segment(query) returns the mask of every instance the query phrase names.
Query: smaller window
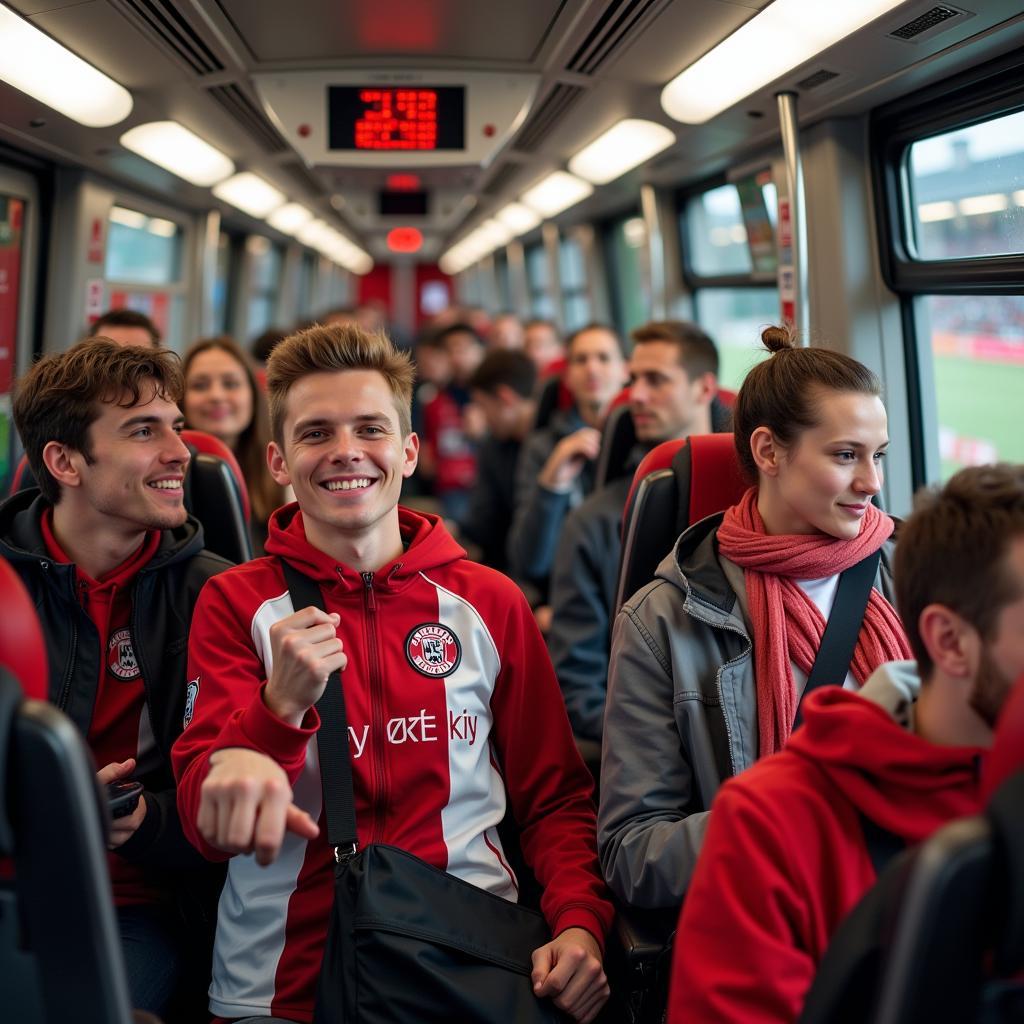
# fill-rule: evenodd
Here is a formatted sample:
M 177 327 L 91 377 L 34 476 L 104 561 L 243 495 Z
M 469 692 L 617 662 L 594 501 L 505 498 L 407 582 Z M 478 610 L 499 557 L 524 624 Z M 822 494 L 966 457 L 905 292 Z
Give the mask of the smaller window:
M 531 316 L 544 319 L 554 320 L 556 316 L 553 298 L 548 287 L 548 275 L 546 255 L 543 245 L 538 244 L 527 248 L 525 255 L 526 269 L 530 298 Z
M 695 292 L 695 309 L 697 321 L 710 335 L 718 347 L 720 360 L 719 384 L 732 390 L 739 387 L 750 368 L 769 355 L 760 340 L 762 329 L 767 325 L 780 323 L 780 310 L 778 292 L 773 288 L 704 288 Z
M 690 197 L 685 206 L 686 245 L 693 271 L 699 276 L 710 277 L 758 272 L 773 273 L 776 266 L 774 231 L 777 215 L 777 194 L 769 172 L 765 171 L 734 184 L 726 184 Z
M 910 186 L 910 220 L 916 259 L 930 261 L 1024 253 L 1024 111 L 912 143 L 907 161 Z
M 168 285 L 178 281 L 180 274 L 181 245 L 182 231 L 176 223 L 167 219 L 152 217 L 131 209 L 115 206 L 110 210 L 106 251 L 105 277 L 110 281 L 147 285 Z
M 614 221 L 608 229 L 611 295 L 618 329 L 624 335 L 649 320 L 649 298 L 644 271 L 646 259 L 647 229 L 643 218 L 639 216 L 631 216 Z

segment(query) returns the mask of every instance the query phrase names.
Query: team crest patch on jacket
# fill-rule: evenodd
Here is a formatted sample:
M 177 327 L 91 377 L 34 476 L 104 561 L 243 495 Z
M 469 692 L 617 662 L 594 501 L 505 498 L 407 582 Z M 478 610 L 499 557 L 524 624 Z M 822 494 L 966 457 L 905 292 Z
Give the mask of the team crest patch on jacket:
M 200 684 L 200 676 L 189 682 L 186 689 L 184 714 L 183 721 L 183 729 L 187 728 L 193 717 Z
M 407 636 L 405 646 L 408 661 L 420 673 L 429 677 L 446 677 L 456 670 L 461 660 L 461 645 L 456 635 L 447 627 L 439 623 L 426 623 L 414 627 Z
M 117 678 L 124 681 L 134 680 L 140 678 L 140 670 L 134 653 L 130 631 L 128 627 L 123 627 L 115 632 L 111 637 L 108 644 L 107 668 Z

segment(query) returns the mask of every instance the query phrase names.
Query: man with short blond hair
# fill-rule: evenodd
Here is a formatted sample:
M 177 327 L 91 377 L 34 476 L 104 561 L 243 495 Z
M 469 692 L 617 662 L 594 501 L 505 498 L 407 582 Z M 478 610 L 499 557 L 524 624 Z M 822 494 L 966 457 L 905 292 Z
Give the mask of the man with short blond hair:
M 333 857 L 322 828 L 316 704 L 334 671 L 342 672 L 359 843 L 388 842 L 490 893 L 515 902 L 519 886 L 508 866 L 497 830 L 509 803 L 522 830 L 522 847 L 544 891 L 540 906 L 555 938 L 533 952 L 533 989 L 581 1022 L 593 1021 L 608 995 L 600 951 L 611 917 L 597 865 L 594 814 L 586 772 L 576 755 L 550 663 L 523 597 L 505 576 L 468 561 L 437 518 L 397 506 L 402 481 L 415 470 L 420 442 L 409 426 L 413 373 L 410 361 L 384 338 L 350 325 L 304 331 L 281 342 L 268 361 L 268 383 L 274 435 L 268 462 L 278 483 L 293 486 L 298 503 L 279 509 L 271 520 L 267 556 L 223 575 L 203 593 L 190 643 L 190 675 L 197 691 L 193 717 L 174 751 L 183 822 L 190 839 L 211 859 L 231 858 L 220 911 L 210 1007 L 220 1018 L 310 1020 L 333 894 Z M 324 607 L 293 608 L 282 562 L 313 579 L 321 590 Z

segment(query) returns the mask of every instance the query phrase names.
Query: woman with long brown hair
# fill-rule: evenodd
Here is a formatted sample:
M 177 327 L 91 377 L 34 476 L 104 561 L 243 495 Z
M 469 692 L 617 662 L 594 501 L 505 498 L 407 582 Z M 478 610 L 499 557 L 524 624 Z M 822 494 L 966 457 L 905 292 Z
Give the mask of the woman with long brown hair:
M 183 365 L 185 379 L 184 414 L 189 427 L 209 433 L 223 441 L 236 456 L 247 484 L 252 510 L 252 535 L 257 554 L 261 554 L 269 516 L 285 500 L 283 490 L 272 478 L 267 467 L 266 455 L 270 434 L 266 401 L 249 360 L 237 342 L 226 334 L 196 341 L 185 354 Z

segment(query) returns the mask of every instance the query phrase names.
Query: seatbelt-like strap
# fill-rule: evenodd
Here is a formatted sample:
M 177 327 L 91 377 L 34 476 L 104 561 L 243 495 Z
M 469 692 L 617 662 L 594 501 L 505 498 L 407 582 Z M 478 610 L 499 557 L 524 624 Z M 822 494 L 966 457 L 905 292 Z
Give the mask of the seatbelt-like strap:
M 868 853 L 877 877 L 881 875 L 885 868 L 891 860 L 906 849 L 906 844 L 903 838 L 879 825 L 861 813 L 860 821 Z
M 813 690 L 826 685 L 843 685 L 851 663 L 873 583 L 877 574 L 881 553 L 880 549 L 839 574 L 836 595 L 818 652 L 799 702 L 795 718 L 794 729 L 802 723 L 802 703 Z
M 357 845 L 357 833 L 354 802 L 354 793 L 349 752 L 347 720 L 340 672 L 334 671 L 329 678 L 323 694 L 315 705 L 321 720 L 317 741 L 324 807 L 327 820 L 328 844 L 338 849 L 339 854 L 355 852 Z M 312 606 L 326 611 L 321 589 L 317 583 L 282 559 L 281 563 L 295 611 Z

